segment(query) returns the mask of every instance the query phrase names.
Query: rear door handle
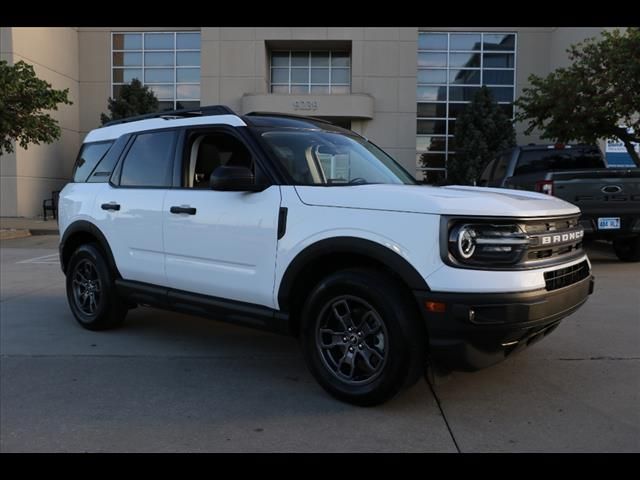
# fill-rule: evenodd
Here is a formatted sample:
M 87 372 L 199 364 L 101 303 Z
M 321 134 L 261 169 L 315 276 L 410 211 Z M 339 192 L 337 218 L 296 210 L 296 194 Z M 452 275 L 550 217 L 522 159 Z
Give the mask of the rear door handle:
M 116 203 L 105 203 L 101 205 L 101 209 L 106 210 L 119 211 L 120 209 L 120 205 Z
M 182 214 L 195 215 L 196 213 L 196 208 L 192 207 L 173 206 L 171 207 L 170 208 L 170 213 L 175 214 Z

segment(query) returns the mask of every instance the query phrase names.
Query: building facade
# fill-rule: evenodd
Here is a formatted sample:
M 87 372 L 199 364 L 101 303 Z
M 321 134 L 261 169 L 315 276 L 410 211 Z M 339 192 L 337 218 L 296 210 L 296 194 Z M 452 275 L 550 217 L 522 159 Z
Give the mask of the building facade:
M 448 158 L 455 153 L 455 119 L 481 85 L 488 85 L 507 115 L 513 115 L 512 101 L 526 88 L 529 74 L 544 75 L 568 63 L 567 47 L 586 38 L 599 36 L 603 28 L 512 27 L 314 28 L 161 28 L 5 28 L 0 29 L 0 59 L 12 63 L 22 60 L 33 64 L 37 75 L 59 89 L 68 88 L 73 105 L 64 105 L 54 113 L 62 129 L 61 140 L 51 145 L 32 145 L 0 157 L 0 216 L 35 216 L 41 214 L 41 203 L 69 180 L 77 151 L 86 133 L 100 125 L 100 114 L 107 111 L 107 99 L 116 96 L 122 85 L 137 77 L 154 91 L 163 109 L 188 108 L 200 105 L 226 104 L 240 114 L 258 110 L 323 117 L 365 136 L 392 155 L 419 179 L 445 174 Z M 516 125 L 518 143 L 537 142 L 540 138 L 523 135 L 524 125 Z

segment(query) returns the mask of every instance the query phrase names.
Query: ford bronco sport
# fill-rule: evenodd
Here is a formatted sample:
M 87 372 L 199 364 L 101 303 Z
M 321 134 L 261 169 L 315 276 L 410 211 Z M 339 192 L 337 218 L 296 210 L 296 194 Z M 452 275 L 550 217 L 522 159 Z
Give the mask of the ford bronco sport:
M 337 398 L 359 405 L 380 404 L 420 378 L 428 361 L 448 369 L 478 369 L 497 362 L 552 332 L 563 318 L 580 308 L 594 288 L 589 261 L 583 250 L 578 208 L 552 196 L 531 192 L 458 186 L 432 187 L 421 185 L 387 154 L 361 136 L 318 119 L 257 112 L 240 116 L 223 105 L 120 120 L 89 132 L 81 148 L 72 180 L 60 193 L 60 254 L 70 308 L 78 322 L 90 331 L 118 327 L 130 308 L 144 305 L 205 316 L 297 336 L 309 369 L 321 386 Z

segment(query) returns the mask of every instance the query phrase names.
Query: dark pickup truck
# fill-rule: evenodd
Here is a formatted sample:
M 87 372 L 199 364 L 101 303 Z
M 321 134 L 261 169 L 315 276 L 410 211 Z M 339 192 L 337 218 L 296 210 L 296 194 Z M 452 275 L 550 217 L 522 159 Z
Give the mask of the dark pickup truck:
M 615 252 L 619 259 L 625 261 L 640 261 L 640 168 L 608 168 L 599 147 L 590 145 L 556 145 L 518 146 L 503 152 L 486 167 L 478 182 L 479 186 L 530 190 L 553 195 L 576 205 L 582 210 L 580 222 L 584 229 L 586 239 L 602 239 L 612 241 Z

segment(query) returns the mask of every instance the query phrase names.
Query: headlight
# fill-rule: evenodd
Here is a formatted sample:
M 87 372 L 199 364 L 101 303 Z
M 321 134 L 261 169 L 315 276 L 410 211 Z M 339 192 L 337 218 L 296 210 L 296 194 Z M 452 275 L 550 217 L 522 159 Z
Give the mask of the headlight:
M 522 231 L 518 225 L 512 224 L 476 223 L 457 222 L 449 225 L 448 244 L 448 253 L 456 260 L 461 263 L 470 265 L 511 264 L 517 263 L 525 253 L 530 240 L 526 233 Z

